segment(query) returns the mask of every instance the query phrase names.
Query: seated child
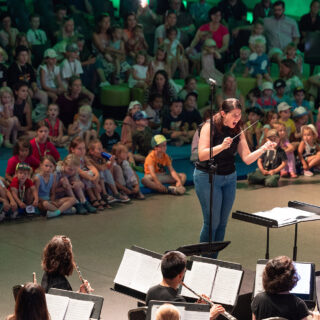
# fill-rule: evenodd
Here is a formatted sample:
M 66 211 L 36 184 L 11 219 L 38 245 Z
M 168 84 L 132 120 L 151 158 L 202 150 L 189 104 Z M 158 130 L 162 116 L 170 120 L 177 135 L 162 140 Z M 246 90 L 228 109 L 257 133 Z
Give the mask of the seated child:
M 184 112 L 185 122 L 183 126 L 184 130 L 188 133 L 189 141 L 190 143 L 191 141 L 193 136 L 198 127 L 202 122 L 202 118 L 199 111 L 198 112 L 197 102 L 198 94 L 194 92 L 190 92 L 192 93 L 188 93 L 184 102 Z
M 184 80 L 184 86 L 178 94 L 178 98 L 182 100 L 186 100 L 185 99 L 188 93 L 195 92 L 197 92 L 197 81 L 195 77 L 191 75 L 188 75 Z
M 267 140 L 276 143 L 277 145 L 275 149 L 266 151 L 258 160 L 258 168 L 255 172 L 248 174 L 248 180 L 249 184 L 261 184 L 267 187 L 277 187 L 280 176 L 280 172 L 285 166 L 287 162 L 287 158 L 286 154 L 283 149 L 279 145 L 279 141 L 280 141 L 277 130 L 272 129 L 267 132 Z
M 97 138 L 97 134 L 100 130 L 100 123 L 96 116 L 93 114 L 92 109 L 89 105 L 84 105 L 79 108 L 79 112 L 75 115 L 73 124 L 69 125 L 68 131 L 68 135 L 73 138 L 77 136 L 82 137 L 85 141 L 87 147 L 89 142 Z M 97 127 L 94 130 L 94 124 Z
M 289 174 L 291 178 L 297 178 L 296 170 L 296 166 L 294 152 L 294 147 L 289 141 L 287 134 L 286 128 L 284 124 L 280 123 L 278 127 L 278 133 L 280 141 L 279 146 L 285 151 L 287 158 L 287 162 L 286 166 L 282 169 L 280 173 L 281 177 L 287 177 Z
M 296 87 L 293 92 L 294 98 L 291 103 L 292 109 L 292 111 L 296 110 L 294 109 L 300 106 L 304 107 L 308 112 L 309 118 L 309 123 L 314 123 L 313 116 L 312 111 L 313 113 L 313 111 L 309 102 L 310 101 L 305 100 L 305 95 L 306 91 L 301 87 Z
M 115 160 L 112 156 L 109 162 L 102 156 L 103 150 L 102 145 L 99 140 L 94 140 L 89 143 L 88 150 L 88 157 L 89 163 L 95 167 L 98 171 L 100 176 L 100 186 L 102 190 L 102 198 L 109 203 L 118 202 L 124 203 L 130 201 L 127 195 L 120 193 L 117 188 L 111 172 Z M 113 196 L 109 196 L 106 189 L 106 185 L 112 191 Z
M 62 121 L 58 118 L 59 112 L 59 106 L 54 103 L 50 103 L 48 107 L 47 113 L 48 117 L 43 120 L 47 123 L 47 124 L 49 128 L 49 138 L 53 145 L 57 147 L 65 147 L 69 141 L 69 137 L 63 134 L 64 128 Z
M 257 79 L 257 84 L 260 88 L 262 86 L 262 82 L 263 78 L 267 80 L 268 81 L 272 81 L 272 80 L 268 72 L 269 60 L 268 56 L 265 52 L 265 43 L 259 39 L 258 38 L 255 42 L 255 52 L 252 53 L 249 57 L 247 67 L 244 74 L 245 77 L 249 75 Z
M 148 47 L 149 47 L 144 35 L 143 29 L 143 25 L 141 24 L 137 24 L 132 30 L 132 35 L 129 39 L 125 39 L 127 55 L 133 58 L 133 59 L 137 57 L 141 51 L 148 51 Z M 127 33 L 126 36 L 127 38 Z
M 74 205 L 76 213 L 81 215 L 89 213 L 96 213 L 97 210 L 86 200 L 84 193 L 84 184 L 80 181 L 78 173 L 80 166 L 80 158 L 73 154 L 68 154 L 63 161 L 58 161 L 56 169 L 56 180 L 57 184 L 55 192 L 56 199 L 60 199 L 66 197 L 70 197 L 74 198 L 79 201 Z
M 15 176 L 12 180 L 8 189 L 9 189 L 16 204 L 18 209 L 26 210 L 28 214 L 29 213 L 33 213 L 38 214 L 39 212 L 37 208 L 39 200 L 37 190 L 30 178 L 30 175 L 32 170 L 30 166 L 24 163 L 18 163 L 16 168 L 16 172 Z M 11 217 L 16 218 L 18 214 L 18 211 L 15 211 Z
M 310 169 L 314 168 L 320 164 L 320 148 L 318 144 L 317 145 L 318 134 L 313 124 L 303 126 L 301 129 L 302 135 L 302 140 L 299 145 L 298 150 L 298 155 L 301 162 L 303 168 L 303 172 L 304 176 L 308 176 L 309 177 L 313 176 L 313 172 Z
M 263 33 L 264 33 L 264 24 L 262 19 L 257 19 L 254 23 L 253 25 L 252 32 L 249 38 L 249 46 L 252 52 L 255 52 L 256 48 L 255 46 L 256 40 L 258 40 L 265 45 L 266 45 L 266 39 Z
M 69 149 L 69 153 L 79 157 L 80 161 L 80 166 L 78 172 L 80 179 L 83 183 L 85 188 L 85 191 L 89 198 L 91 204 L 98 210 L 102 210 L 107 206 L 109 209 L 108 202 L 103 199 L 101 195 L 102 191 L 100 185 L 100 178 L 98 170 L 91 164 L 86 155 L 86 149 L 84 140 L 80 137 L 76 137 L 70 142 Z
M 178 195 L 185 194 L 185 189 L 183 186 L 186 180 L 186 173 L 177 173 L 172 166 L 172 162 L 170 158 L 166 153 L 167 143 L 166 138 L 162 135 L 155 135 L 152 139 L 151 144 L 153 149 L 146 158 L 145 162 L 144 167 L 145 174 L 141 181 L 145 186 L 160 193 L 168 193 Z M 170 184 L 171 186 L 167 187 L 163 184 Z M 167 173 L 166 168 L 168 171 Z
M 295 108 L 293 112 L 292 113 L 292 118 L 294 121 L 296 129 L 296 133 L 295 131 L 294 135 L 291 135 L 291 141 L 295 148 L 296 150 L 302 138 L 302 134 L 301 129 L 303 126 L 308 124 L 308 111 L 302 106 L 298 106 L 300 107 Z
M 249 48 L 250 47 L 244 46 L 240 48 L 240 55 L 232 65 L 230 69 L 230 72 L 240 77 L 244 75 L 247 66 L 249 57 L 251 52 Z
M 63 197 L 56 200 L 56 184 L 57 186 L 56 176 L 54 173 L 56 165 L 56 162 L 52 156 L 48 155 L 43 157 L 41 163 L 40 167 L 40 171 L 35 175 L 34 181 L 39 197 L 39 207 L 40 211 L 46 212 L 47 218 L 51 218 L 56 217 L 69 210 L 74 206 L 77 200 L 73 197 Z
M 161 94 L 152 94 L 149 99 L 148 104 L 145 110 L 146 113 L 149 118 L 149 126 L 152 130 L 153 134 L 157 134 L 160 133 L 161 128 L 161 113 L 163 106 L 163 98 Z
M 262 86 L 261 93 L 262 91 L 261 98 L 260 96 L 257 100 L 257 103 L 264 112 L 273 111 L 277 105 L 277 104 L 276 100 L 272 97 L 273 95 L 273 86 L 272 82 L 269 82 L 267 81 L 263 83 Z
M 263 117 L 263 113 L 260 108 L 255 107 L 245 110 L 248 114 L 248 120 L 246 124 L 245 123 L 245 128 L 250 127 L 248 126 L 252 125 L 249 129 L 245 131 L 245 136 L 250 150 L 254 150 L 257 148 L 262 132 L 262 125 L 260 121 L 261 117 Z
M 170 139 L 173 145 L 180 146 L 184 144 L 189 142 L 188 132 L 182 130 L 185 119 L 183 112 L 183 104 L 182 100 L 176 99 L 171 102 L 170 107 L 170 112 L 163 115 L 162 126 L 162 133 Z
M 151 144 L 151 140 L 153 135 L 151 130 L 148 124 L 149 117 L 147 115 L 144 111 L 138 111 L 133 115 L 133 119 L 136 125 L 136 129 L 132 135 L 132 150 L 133 156 L 136 162 L 144 163 L 146 157 L 152 149 Z
M 131 167 L 128 161 L 128 148 L 124 145 L 120 143 L 114 145 L 112 149 L 112 153 L 115 157 L 115 162 L 113 170 L 113 174 L 114 178 L 117 188 L 128 196 L 132 196 L 137 199 L 142 200 L 146 199 L 142 193 L 141 193 L 139 185 L 139 178 Z
M 259 146 L 262 146 L 266 141 L 266 135 L 269 130 L 274 128 L 274 125 L 277 121 L 278 123 L 278 114 L 274 111 L 270 111 L 266 113 L 264 124 L 265 123 L 262 129 L 262 132 L 259 143 Z
M 4 139 L 3 146 L 7 148 L 12 148 L 16 142 L 19 128 L 20 128 L 20 123 L 18 119 L 14 114 L 14 99 L 12 90 L 8 87 L 2 87 L 0 90 L 0 134 L 3 133 Z M 0 73 L 1 75 L 1 70 Z
M 112 118 L 106 118 L 104 122 L 104 126 L 103 127 L 105 131 L 99 138 L 101 142 L 103 147 L 106 151 L 110 153 L 112 149 L 113 145 L 118 144 L 116 143 L 120 142 L 120 138 L 119 134 L 115 131 L 117 127 L 115 120 Z
M 32 169 L 34 171 L 39 167 L 40 163 L 40 161 L 32 155 L 32 147 L 27 137 L 21 137 L 17 142 L 14 147 L 13 150 L 13 155 L 8 161 L 5 175 L 5 179 L 9 182 L 11 182 L 15 174 L 17 165 L 20 162 L 28 164 Z
M 135 88 L 133 87 L 146 89 L 148 85 L 146 81 L 147 81 L 147 72 L 148 68 L 147 63 L 147 54 L 143 52 L 139 52 L 136 57 L 136 64 L 133 65 L 132 68 L 129 78 L 128 83 L 129 88 Z
M 289 96 L 285 95 L 286 83 L 283 79 L 279 79 L 275 81 L 274 82 L 273 87 L 275 91 L 274 96 L 273 94 L 273 99 L 276 100 L 277 104 L 281 103 L 282 102 L 290 103 L 290 99 Z
M 291 135 L 295 134 L 296 130 L 296 128 L 293 120 L 290 118 L 291 114 L 291 106 L 286 103 L 287 102 L 281 102 L 277 107 L 278 112 L 279 116 L 279 122 L 285 124 L 287 131 L 288 138 L 291 139 Z
M 32 147 L 32 153 L 35 158 L 39 161 L 40 161 L 43 156 L 48 155 L 52 155 L 57 162 L 60 158 L 60 155 L 55 146 L 50 142 L 48 138 L 49 134 L 49 128 L 48 124 L 44 121 L 40 121 L 36 126 L 36 137 L 30 141 L 30 143 Z
M 4 182 L 0 178 L 0 222 L 4 220 L 7 216 L 9 219 L 12 214 L 12 213 L 17 211 L 17 205 L 13 198 L 11 193 L 10 190 L 6 189 Z

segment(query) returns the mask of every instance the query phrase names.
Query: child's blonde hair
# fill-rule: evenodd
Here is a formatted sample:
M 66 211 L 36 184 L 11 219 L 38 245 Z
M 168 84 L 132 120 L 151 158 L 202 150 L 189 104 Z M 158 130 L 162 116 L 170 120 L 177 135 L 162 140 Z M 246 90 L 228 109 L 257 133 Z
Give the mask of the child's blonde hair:
M 92 109 L 90 105 L 84 105 L 80 107 L 79 110 L 79 114 L 92 114 Z
M 255 46 L 259 45 L 263 46 L 265 52 L 266 48 L 266 44 L 265 43 L 262 39 L 258 38 L 254 41 L 254 46 L 257 47 Z
M 100 140 L 98 139 L 94 139 L 91 141 L 90 142 L 87 149 L 88 151 L 89 152 L 93 150 L 94 150 L 94 149 L 97 144 L 101 144 L 102 145 Z
M 286 53 L 291 49 L 293 49 L 297 50 L 297 45 L 295 43 L 291 42 L 290 42 L 285 48 L 284 52 Z
M 316 141 L 318 137 L 318 133 L 314 125 L 312 124 L 307 124 L 309 125 L 305 125 L 301 127 L 301 132 L 303 136 L 305 130 L 306 131 L 312 132 L 314 138 Z
M 80 165 L 80 161 L 79 157 L 73 154 L 68 154 L 63 161 L 59 161 L 57 165 L 62 167 L 66 166 L 75 167 L 79 167 Z
M 9 93 L 13 99 L 13 96 L 14 98 L 13 92 L 10 87 L 2 87 L 0 90 L 0 99 L 1 99 L 4 93 Z

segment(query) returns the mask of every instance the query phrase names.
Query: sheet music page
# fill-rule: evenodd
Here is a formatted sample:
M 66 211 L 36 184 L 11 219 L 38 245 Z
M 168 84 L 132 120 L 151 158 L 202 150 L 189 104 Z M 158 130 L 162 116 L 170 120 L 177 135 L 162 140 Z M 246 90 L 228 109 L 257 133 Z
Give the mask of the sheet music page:
M 191 292 L 191 291 L 187 289 L 183 286 L 182 285 L 181 294 L 182 296 L 192 298 L 198 299 L 198 297 Z M 184 277 L 184 278 L 183 282 L 187 284 L 191 283 L 192 279 L 192 275 L 191 271 L 187 270 L 186 271 Z
M 213 286 L 211 298 L 214 302 L 219 303 L 230 305 L 235 305 L 239 287 L 240 287 L 242 275 L 242 270 L 236 270 L 222 267 L 218 267 L 217 273 L 215 279 Z
M 113 282 L 127 287 L 131 287 L 131 284 L 134 277 L 139 267 L 140 263 L 140 259 L 142 259 L 142 254 L 138 252 L 129 249 L 125 249 L 125 251 L 120 265 L 115 278 Z
M 152 305 L 151 314 L 151 320 L 155 320 L 156 318 L 156 313 L 158 309 L 159 309 L 161 305 Z M 179 311 L 180 312 L 181 320 L 185 319 L 185 307 L 183 306 L 175 306 Z M 205 319 L 208 320 L 208 319 L 209 318 Z
M 150 287 L 160 283 L 162 279 L 162 275 L 160 270 L 161 277 L 159 281 L 159 267 L 161 262 L 160 260 L 147 255 L 143 255 L 139 262 L 138 268 L 134 277 L 131 284 L 131 288 L 140 292 L 147 293 Z M 157 281 L 157 283 L 154 282 Z
M 259 293 L 264 291 L 262 280 L 262 276 L 265 266 L 265 264 L 257 264 L 256 267 L 255 283 L 254 292 L 254 296 L 255 296 Z
M 184 283 L 193 290 L 199 294 L 204 294 L 210 297 L 211 295 L 212 287 L 215 277 L 217 269 L 217 265 L 203 262 L 193 261 L 192 268 L 186 279 L 185 277 Z M 184 296 L 188 296 L 195 297 L 192 293 L 183 286 L 181 294 Z
M 74 299 L 70 299 L 66 314 L 64 319 L 67 320 L 89 320 L 94 304 L 94 302 Z
M 70 299 L 68 297 L 58 296 L 59 295 L 45 294 L 46 298 L 47 306 L 51 319 L 52 320 L 64 320 L 64 319 Z
M 296 221 L 299 220 L 313 216 L 315 216 L 315 214 L 310 212 L 290 207 L 286 207 L 280 208 L 281 207 L 276 207 L 272 209 L 272 210 L 254 213 L 255 215 L 275 220 L 277 221 L 279 226 L 282 226 Z
M 190 311 L 187 311 L 187 309 L 184 313 L 184 317 L 181 317 L 181 320 L 208 320 L 210 317 L 210 313 L 208 312 Z

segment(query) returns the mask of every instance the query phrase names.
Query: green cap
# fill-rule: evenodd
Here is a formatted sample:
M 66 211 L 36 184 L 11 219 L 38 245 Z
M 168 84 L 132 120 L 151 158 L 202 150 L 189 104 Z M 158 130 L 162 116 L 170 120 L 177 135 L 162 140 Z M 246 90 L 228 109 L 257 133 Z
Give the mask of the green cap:
M 160 145 L 162 143 L 167 142 L 167 140 L 164 135 L 159 134 L 154 136 L 153 136 L 151 141 L 151 145 L 153 149 L 156 146 Z

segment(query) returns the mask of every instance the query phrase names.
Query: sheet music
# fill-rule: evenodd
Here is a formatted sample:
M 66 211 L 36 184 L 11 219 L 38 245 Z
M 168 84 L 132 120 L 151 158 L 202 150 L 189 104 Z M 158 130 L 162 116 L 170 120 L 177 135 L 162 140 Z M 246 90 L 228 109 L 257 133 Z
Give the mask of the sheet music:
M 278 222 L 278 226 L 281 226 L 295 222 L 295 221 L 306 219 L 312 216 L 318 217 L 314 213 L 294 208 L 290 207 L 286 207 L 280 208 L 281 207 L 276 207 L 272 209 L 272 210 L 259 212 L 255 213 L 255 215 L 275 220 Z
M 199 294 L 204 294 L 210 297 L 212 289 L 212 285 L 214 281 L 217 269 L 217 265 L 203 262 L 193 261 L 192 268 L 190 272 L 187 277 L 184 281 L 185 284 Z M 195 297 L 190 291 L 183 287 L 181 294 L 188 297 Z
M 52 320 L 64 320 L 64 319 L 70 299 L 68 297 L 64 297 L 56 295 L 46 294 L 46 298 L 47 306 L 51 319 Z
M 210 314 L 209 312 L 191 311 L 185 311 L 184 313 L 184 317 L 180 319 L 185 320 L 208 320 L 210 318 Z
M 255 283 L 254 292 L 254 296 L 255 296 L 259 293 L 264 291 L 262 280 L 262 276 L 265 266 L 265 264 L 257 264 L 256 267 Z
M 89 320 L 94 304 L 94 302 L 90 301 L 79 300 L 73 299 L 69 299 L 69 303 L 66 314 L 64 319 L 67 320 Z
M 232 306 L 235 305 L 236 300 L 241 282 L 242 276 L 243 271 L 221 267 L 218 267 L 217 273 L 215 279 L 213 286 L 211 298 L 214 302 L 230 305 Z
M 310 294 L 311 271 L 311 264 L 294 262 L 294 265 L 298 274 L 300 279 L 299 280 L 296 285 L 290 292 L 294 294 Z

